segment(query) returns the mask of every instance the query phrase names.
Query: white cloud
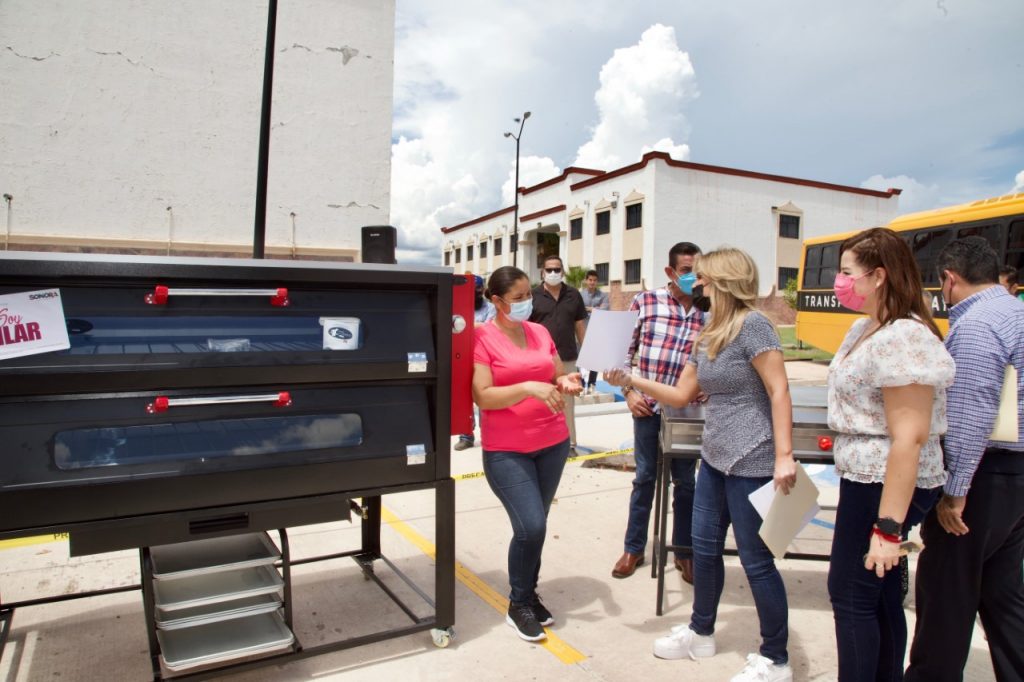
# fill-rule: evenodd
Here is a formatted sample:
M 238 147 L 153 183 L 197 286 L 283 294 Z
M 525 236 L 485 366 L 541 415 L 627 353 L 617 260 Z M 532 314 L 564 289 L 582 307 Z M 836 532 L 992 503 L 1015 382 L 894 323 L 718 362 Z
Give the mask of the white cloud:
M 1024 192 L 1024 169 L 1015 175 L 1015 184 L 1012 190 L 1013 193 L 1017 193 Z
M 530 156 L 520 158 L 519 179 L 519 187 L 528 187 L 557 176 L 562 172 L 552 159 L 546 157 Z M 508 178 L 502 186 L 501 191 L 501 200 L 504 206 L 514 203 L 513 186 L 515 182 L 515 161 L 512 160 Z
M 932 209 L 939 205 L 941 197 L 938 185 L 926 185 L 907 175 L 900 175 L 892 177 L 886 177 L 880 174 L 876 174 L 859 183 L 862 188 L 884 191 L 890 188 L 900 188 L 902 192 L 899 197 L 900 214 Z
M 443 226 L 455 225 L 514 203 L 515 141 L 503 137 L 502 132 L 519 130 L 512 118 L 529 109 L 533 114 L 522 130 L 519 183 L 523 188 L 557 176 L 562 172 L 554 154 L 562 147 L 564 159 L 586 134 L 581 98 L 571 99 L 567 92 L 593 79 L 608 48 L 602 48 L 590 65 L 552 70 L 542 57 L 552 47 L 551 36 L 577 31 L 593 34 L 625 10 L 610 0 L 596 0 L 595 9 L 604 4 L 602 18 L 582 19 L 577 11 L 554 9 L 546 13 L 543 26 L 536 24 L 537 10 L 547 6 L 542 0 L 528 0 L 527 6 L 510 5 L 501 10 L 502 22 L 493 22 L 493 13 L 468 5 L 432 4 L 430 15 L 400 17 L 396 40 L 395 141 L 392 146 L 392 223 L 398 227 L 402 262 L 438 263 Z M 657 23 L 643 32 L 636 46 L 616 50 L 600 70 L 600 86 L 593 98 L 599 109 L 592 139 L 578 151 L 591 150 L 575 165 L 611 169 L 633 162 L 650 149 L 663 150 L 680 159 L 688 158 L 690 148 L 674 140 L 686 139 L 689 130 L 681 107 L 698 95 L 690 58 L 678 49 L 674 29 Z M 535 151 L 554 151 L 549 157 Z
M 674 28 L 656 23 L 643 32 L 638 43 L 630 47 L 617 49 L 600 71 L 600 87 L 594 96 L 599 112 L 599 123 L 594 127 L 591 139 L 580 147 L 573 165 L 609 170 L 634 162 L 645 152 L 654 149 L 668 151 L 672 156 L 682 159 L 689 158 L 689 146 L 674 142 L 673 135 L 684 141 L 689 136 L 689 127 L 683 112 L 685 105 L 698 97 L 696 76 L 688 54 L 678 48 Z

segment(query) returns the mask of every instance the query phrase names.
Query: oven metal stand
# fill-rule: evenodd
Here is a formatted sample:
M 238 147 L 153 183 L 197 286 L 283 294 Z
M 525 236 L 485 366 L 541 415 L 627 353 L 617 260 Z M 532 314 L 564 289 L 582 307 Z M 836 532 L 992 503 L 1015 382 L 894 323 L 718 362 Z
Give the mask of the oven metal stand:
M 654 576 L 657 580 L 656 615 L 663 615 L 666 566 L 670 552 L 679 552 L 692 557 L 692 547 L 669 544 L 666 538 L 668 507 L 666 503 L 671 477 L 671 461 L 677 458 L 692 460 L 700 460 L 701 445 L 677 445 L 671 452 L 659 452 L 660 458 L 657 474 L 656 487 L 656 499 L 660 500 L 655 522 L 654 539 L 655 548 L 654 559 Z M 783 558 L 787 559 L 821 561 L 830 561 L 830 554 L 787 552 Z M 831 453 L 819 455 L 801 452 L 796 458 L 799 463 L 832 463 Z M 738 556 L 737 550 L 730 548 L 724 548 L 723 555 Z M 820 506 L 823 511 L 835 511 L 835 506 Z
M 293 630 L 291 571 L 293 566 L 347 557 L 352 558 L 362 570 L 366 579 L 376 584 L 409 618 L 411 624 L 307 648 L 296 638 L 290 650 L 251 661 L 204 670 L 196 673 L 169 676 L 165 679 L 208 679 L 231 673 L 275 665 L 429 630 L 434 644 L 443 649 L 454 639 L 455 599 L 455 518 L 454 479 L 446 478 L 428 483 L 351 492 L 352 497 L 362 497 L 362 504 L 352 506 L 361 516 L 361 547 L 356 550 L 292 560 L 286 528 L 280 529 L 281 559 L 278 564 L 284 581 L 284 621 Z M 381 553 L 381 495 L 433 489 L 435 496 L 435 593 L 433 599 Z M 153 679 L 165 680 L 160 664 L 160 646 L 156 634 L 152 558 L 148 546 L 140 549 L 141 584 L 7 603 L 0 602 L 0 659 L 11 631 L 14 612 L 18 608 L 139 590 L 142 594 Z M 421 617 L 376 575 L 373 564 L 380 560 L 433 610 L 433 615 Z

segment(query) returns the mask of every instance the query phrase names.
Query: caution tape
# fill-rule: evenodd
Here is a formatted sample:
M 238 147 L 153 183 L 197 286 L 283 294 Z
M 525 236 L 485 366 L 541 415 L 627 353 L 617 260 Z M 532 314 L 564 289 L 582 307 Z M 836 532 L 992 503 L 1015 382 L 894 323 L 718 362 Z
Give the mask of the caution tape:
M 633 448 L 625 448 L 621 449 L 568 457 L 566 461 L 567 463 L 593 460 L 631 453 L 633 452 Z M 458 481 L 481 478 L 485 475 L 483 471 L 478 471 L 469 473 L 456 475 L 451 476 L 453 480 Z

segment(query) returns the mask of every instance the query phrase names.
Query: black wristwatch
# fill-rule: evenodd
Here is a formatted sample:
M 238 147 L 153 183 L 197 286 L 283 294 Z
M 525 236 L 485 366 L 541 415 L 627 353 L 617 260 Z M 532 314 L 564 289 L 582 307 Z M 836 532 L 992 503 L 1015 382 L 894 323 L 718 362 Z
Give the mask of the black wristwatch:
M 874 524 L 881 532 L 887 535 L 898 536 L 902 535 L 903 524 L 889 517 L 879 517 Z

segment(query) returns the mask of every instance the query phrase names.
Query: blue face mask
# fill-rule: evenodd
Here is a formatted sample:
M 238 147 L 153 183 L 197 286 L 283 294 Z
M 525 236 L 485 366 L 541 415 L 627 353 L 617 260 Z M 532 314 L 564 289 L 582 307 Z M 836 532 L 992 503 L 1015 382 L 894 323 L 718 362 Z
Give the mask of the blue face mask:
M 696 282 L 697 277 L 694 271 L 677 276 L 677 285 L 684 294 L 688 296 L 692 296 L 694 283 Z
M 532 313 L 532 298 L 524 301 L 509 303 L 510 309 L 506 316 L 511 320 L 517 322 L 523 322 L 528 320 Z

